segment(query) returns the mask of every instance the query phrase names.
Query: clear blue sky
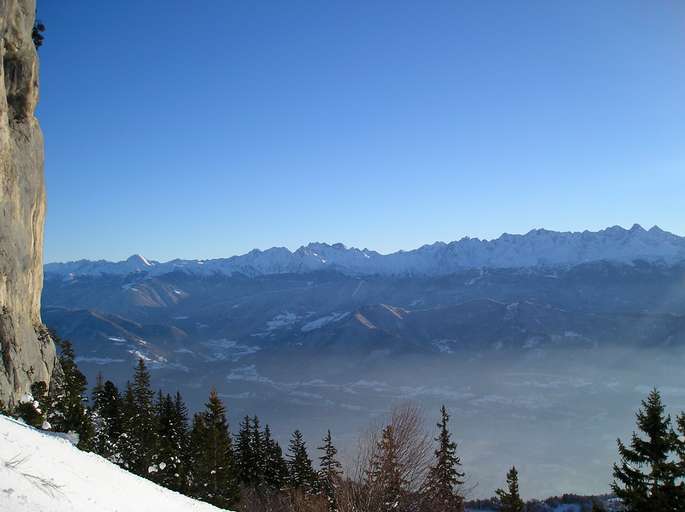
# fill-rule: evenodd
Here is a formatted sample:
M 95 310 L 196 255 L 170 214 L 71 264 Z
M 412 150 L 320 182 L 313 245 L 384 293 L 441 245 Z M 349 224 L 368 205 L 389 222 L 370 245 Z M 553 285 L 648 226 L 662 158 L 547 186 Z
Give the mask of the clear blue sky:
M 339 242 L 386 252 L 464 236 L 495 237 L 503 232 L 520 233 L 535 227 L 576 231 L 637 222 L 685 234 L 685 4 L 682 0 L 524 1 L 313 1 L 39 0 L 39 16 L 47 26 L 45 46 L 41 49 L 42 85 L 39 115 L 45 134 L 48 198 L 46 261 L 86 258 L 120 259 L 137 252 L 154 259 L 221 257 L 276 245 L 293 248 L 310 241 Z

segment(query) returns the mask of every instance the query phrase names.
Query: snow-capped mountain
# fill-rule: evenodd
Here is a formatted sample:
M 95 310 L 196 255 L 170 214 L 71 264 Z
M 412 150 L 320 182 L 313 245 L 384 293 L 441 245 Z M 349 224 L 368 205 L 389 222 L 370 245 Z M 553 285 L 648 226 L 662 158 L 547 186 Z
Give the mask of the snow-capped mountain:
M 166 262 L 149 261 L 137 254 L 119 262 L 79 260 L 74 262 L 45 264 L 45 272 L 49 274 L 72 275 L 128 274 L 138 272 L 160 275 L 179 270 L 194 274 L 244 274 L 249 276 L 308 272 L 325 269 L 334 269 L 351 275 L 442 275 L 473 268 L 520 268 L 540 266 L 574 265 L 602 260 L 628 263 L 638 260 L 672 263 L 685 260 L 685 238 L 662 230 L 656 226 L 646 230 L 636 223 L 630 230 L 617 226 L 594 232 L 558 232 L 541 229 L 533 230 L 524 235 L 504 234 L 492 241 L 466 237 L 449 243 L 439 242 L 408 251 L 400 251 L 385 255 L 366 249 L 348 248 L 342 244 L 311 243 L 292 252 L 286 248 L 276 247 L 262 251 L 255 249 L 243 255 L 211 260 L 173 260 Z

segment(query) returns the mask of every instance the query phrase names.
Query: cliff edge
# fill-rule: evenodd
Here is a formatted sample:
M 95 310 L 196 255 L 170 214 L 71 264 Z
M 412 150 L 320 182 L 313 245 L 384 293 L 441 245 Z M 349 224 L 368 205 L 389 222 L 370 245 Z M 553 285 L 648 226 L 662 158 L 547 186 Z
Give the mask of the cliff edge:
M 38 98 L 38 58 L 31 36 L 35 14 L 35 0 L 0 0 L 0 306 L 0 347 L 2 358 L 0 365 L 0 399 L 6 404 L 12 404 L 36 381 L 49 382 L 55 361 L 55 347 L 40 321 L 40 298 L 42 287 L 43 228 L 45 215 L 44 156 L 42 132 L 34 114 Z

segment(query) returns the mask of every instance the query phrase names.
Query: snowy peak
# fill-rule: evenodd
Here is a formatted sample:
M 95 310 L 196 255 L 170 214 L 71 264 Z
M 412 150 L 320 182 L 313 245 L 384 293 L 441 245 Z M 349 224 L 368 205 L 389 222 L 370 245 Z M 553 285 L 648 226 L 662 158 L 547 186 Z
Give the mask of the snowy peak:
M 263 251 L 255 249 L 244 255 L 212 260 L 174 260 L 164 263 L 149 260 L 139 255 L 133 255 L 124 261 L 116 262 L 84 260 L 64 263 L 52 263 L 45 265 L 45 273 L 66 276 L 113 274 L 124 275 L 140 272 L 156 275 L 177 271 L 206 275 L 219 274 L 229 275 L 237 273 L 252 276 L 286 273 L 299 273 L 330 269 L 354 275 L 443 275 L 470 268 L 522 268 L 540 266 L 566 266 L 601 260 L 629 263 L 638 260 L 673 263 L 685 260 L 685 238 L 665 231 L 656 226 L 648 230 L 635 223 L 630 229 L 614 226 L 595 232 L 559 232 L 542 229 L 534 229 L 525 234 L 504 234 L 492 241 L 466 237 L 449 243 L 438 242 L 415 249 L 385 255 L 366 249 L 349 248 L 342 244 L 310 243 L 292 252 L 285 247 L 275 247 Z

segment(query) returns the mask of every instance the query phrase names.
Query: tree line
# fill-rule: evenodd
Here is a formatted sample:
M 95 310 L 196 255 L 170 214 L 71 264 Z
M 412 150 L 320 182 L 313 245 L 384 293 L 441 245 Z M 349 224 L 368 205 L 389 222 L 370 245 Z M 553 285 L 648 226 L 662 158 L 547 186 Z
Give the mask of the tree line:
M 86 378 L 77 367 L 72 344 L 52 333 L 59 348 L 60 374 L 49 390 L 45 382 L 37 382 L 9 413 L 38 428 L 77 434 L 77 447 L 100 455 L 131 472 L 173 490 L 217 506 L 247 512 L 265 511 L 278 512 L 463 512 L 469 488 L 449 425 L 450 415 L 443 405 L 434 437 L 426 433 L 420 408 L 409 403 L 394 409 L 384 422 L 373 427 L 361 438 L 357 458 L 344 472 L 330 430 L 326 433 L 316 451 L 316 469 L 301 431 L 294 431 L 285 451 L 273 437 L 269 424 L 262 425 L 257 416 L 244 416 L 235 433 L 231 433 L 224 404 L 215 389 L 211 390 L 203 410 L 191 417 L 180 393 L 171 394 L 152 390 L 150 373 L 143 359 L 139 359 L 132 378 L 121 392 L 114 383 L 99 376 L 88 398 Z M 656 388 L 643 400 L 636 416 L 638 429 L 627 444 L 618 439 L 619 462 L 614 465 L 612 490 L 626 512 L 685 511 L 685 412 L 672 421 Z M 513 466 L 506 476 L 506 486 L 486 503 L 503 512 L 519 512 L 535 510 L 521 499 L 517 469 Z M 603 511 L 601 504 L 595 503 L 591 510 Z

